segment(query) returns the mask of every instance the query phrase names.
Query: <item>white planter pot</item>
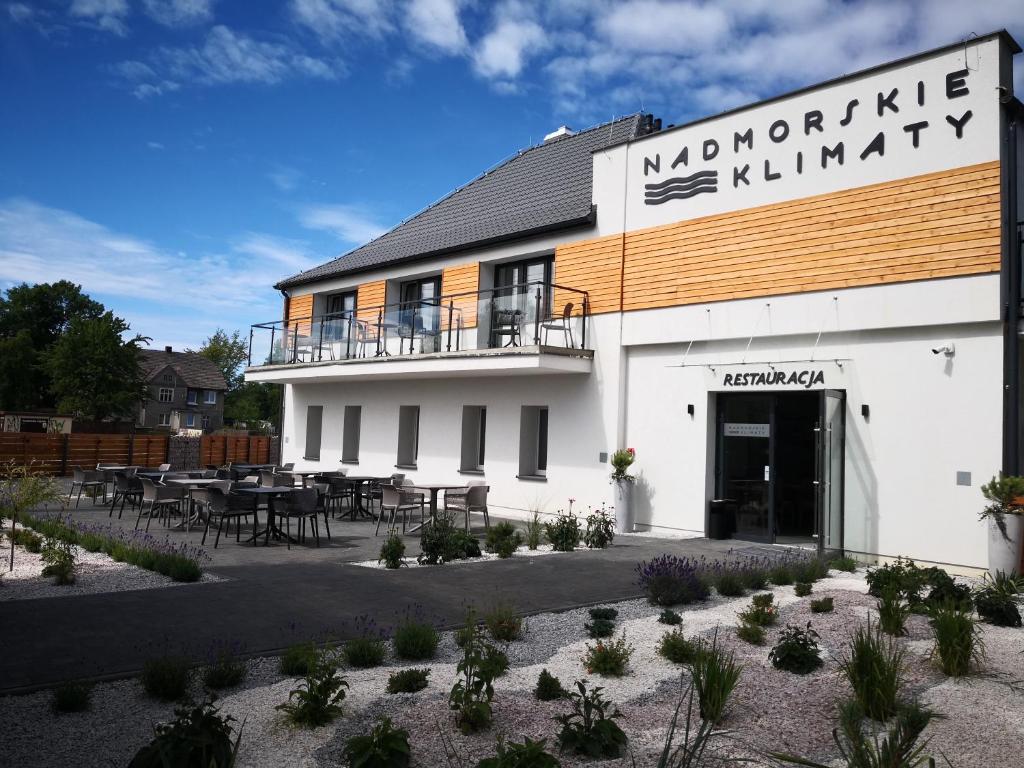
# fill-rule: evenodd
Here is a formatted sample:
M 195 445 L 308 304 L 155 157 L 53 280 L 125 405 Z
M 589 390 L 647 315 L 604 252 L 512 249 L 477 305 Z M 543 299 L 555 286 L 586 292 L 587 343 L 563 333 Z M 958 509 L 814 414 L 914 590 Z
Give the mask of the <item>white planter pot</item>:
M 1024 540 L 1024 515 L 1005 515 L 1006 533 L 1009 540 L 1005 539 L 994 520 L 988 520 L 988 563 L 990 575 L 995 576 L 999 570 L 1009 574 L 1020 570 L 1022 547 Z
M 615 489 L 615 527 L 616 533 L 629 533 L 633 531 L 634 525 L 634 513 L 632 501 L 634 483 L 627 481 L 612 481 Z

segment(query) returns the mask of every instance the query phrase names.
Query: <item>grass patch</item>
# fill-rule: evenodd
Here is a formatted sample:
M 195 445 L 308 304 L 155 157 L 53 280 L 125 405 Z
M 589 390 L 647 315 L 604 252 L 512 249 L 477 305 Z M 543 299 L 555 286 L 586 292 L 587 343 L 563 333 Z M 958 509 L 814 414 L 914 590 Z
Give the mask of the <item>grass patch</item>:
M 393 647 L 396 657 L 408 660 L 419 660 L 432 659 L 435 655 L 439 640 L 439 635 L 436 629 L 430 624 L 419 620 L 410 616 L 406 616 L 396 629 L 392 638 Z
M 384 661 L 386 654 L 386 642 L 381 639 L 364 636 L 352 639 L 346 642 L 343 648 L 342 654 L 345 661 L 349 666 L 356 668 L 370 668 L 380 666 Z
M 905 652 L 893 641 L 887 638 L 876 625 L 873 629 L 869 620 L 868 625 L 858 628 L 851 639 L 848 655 L 841 660 L 841 667 L 851 686 L 856 700 L 867 716 L 878 721 L 885 721 L 897 712 L 899 691 L 902 680 Z
M 949 603 L 933 610 L 929 622 L 933 629 L 935 640 L 932 656 L 943 673 L 952 677 L 966 676 L 972 671 L 972 667 L 981 662 L 984 652 L 979 627 L 969 612 L 956 604 Z
M 89 708 L 92 685 L 77 681 L 67 681 L 57 686 L 53 691 L 51 705 L 54 712 L 60 714 L 82 712 Z
M 810 604 L 811 613 L 825 613 L 832 612 L 834 608 L 834 598 L 830 596 L 812 600 Z
M 141 677 L 141 682 L 147 694 L 162 701 L 178 701 L 184 699 L 190 685 L 192 673 L 188 659 L 176 656 L 166 656 L 148 660 L 144 665 Z

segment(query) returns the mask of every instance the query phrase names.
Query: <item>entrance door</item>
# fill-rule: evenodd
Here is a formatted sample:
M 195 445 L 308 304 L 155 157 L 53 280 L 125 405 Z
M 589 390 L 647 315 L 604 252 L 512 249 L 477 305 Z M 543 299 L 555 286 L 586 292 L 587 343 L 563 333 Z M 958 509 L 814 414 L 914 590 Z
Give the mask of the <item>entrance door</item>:
M 774 524 L 771 499 L 771 464 L 772 398 L 761 395 L 724 395 L 719 397 L 718 422 L 718 480 L 717 497 L 734 501 L 736 512 L 736 538 L 748 540 L 770 542 L 774 540 Z
M 816 438 L 816 529 L 819 551 L 823 553 L 843 551 L 844 448 L 845 428 L 845 392 L 836 390 L 823 390 L 821 394 L 819 421 L 815 428 Z

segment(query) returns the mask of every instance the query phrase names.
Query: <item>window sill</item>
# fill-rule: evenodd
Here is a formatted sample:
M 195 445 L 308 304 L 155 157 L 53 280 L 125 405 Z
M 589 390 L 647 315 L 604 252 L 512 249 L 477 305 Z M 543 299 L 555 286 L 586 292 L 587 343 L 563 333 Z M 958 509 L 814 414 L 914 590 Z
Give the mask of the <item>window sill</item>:
M 516 475 L 517 479 L 526 481 L 535 482 L 547 482 L 547 477 L 544 475 Z
M 396 464 L 394 468 L 402 469 L 415 470 L 418 468 L 416 464 Z
M 358 465 L 359 461 L 358 460 L 342 459 L 339 463 L 347 465 Z
M 476 475 L 481 476 L 485 475 L 485 471 L 482 469 L 459 469 L 457 473 L 464 475 Z
M 320 462 L 320 456 L 314 457 L 303 456 L 303 460 L 306 461 Z

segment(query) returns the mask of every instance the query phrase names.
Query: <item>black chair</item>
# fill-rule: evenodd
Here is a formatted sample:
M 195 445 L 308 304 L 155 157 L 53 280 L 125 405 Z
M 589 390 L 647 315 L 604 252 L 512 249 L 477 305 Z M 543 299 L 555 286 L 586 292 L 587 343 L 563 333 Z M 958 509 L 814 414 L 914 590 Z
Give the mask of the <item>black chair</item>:
M 255 495 L 227 493 L 220 487 L 212 486 L 205 489 L 200 489 L 193 492 L 193 501 L 203 506 L 206 513 L 206 523 L 201 544 L 205 545 L 206 538 L 212 522 L 217 518 L 217 530 L 214 546 L 216 550 L 225 522 L 228 522 L 228 534 L 230 534 L 230 523 L 234 519 L 236 531 L 236 542 L 240 542 L 240 531 L 243 520 L 247 522 L 249 517 L 253 517 L 253 545 L 257 544 L 255 533 L 259 527 L 259 522 Z
M 130 475 L 126 472 L 116 472 L 114 476 L 114 491 L 108 517 L 112 517 L 114 507 L 120 500 L 119 519 L 121 519 L 125 503 L 130 503 L 132 511 L 143 502 L 143 487 L 140 478 Z
M 101 495 L 97 491 L 102 493 L 104 504 L 107 499 L 107 483 L 103 472 L 95 470 L 86 470 L 77 465 L 73 469 L 73 478 L 68 497 L 68 504 L 78 490 L 75 505 L 78 508 L 82 491 L 90 489 L 95 493 L 92 497 L 94 505 L 96 496 Z
M 291 545 L 290 528 L 290 521 L 294 519 L 298 520 L 300 525 L 299 534 L 299 543 L 304 542 L 305 538 L 306 520 L 311 521 L 317 547 L 320 545 L 317 516 L 320 512 L 319 495 L 316 489 L 304 489 L 295 489 L 280 503 L 274 505 L 275 514 L 284 519 L 285 523 L 285 536 L 289 550 Z
M 398 515 L 402 514 L 402 527 L 403 535 L 406 531 L 409 511 L 419 510 L 422 521 L 424 515 L 424 500 L 422 494 L 404 490 L 399 486 L 384 484 L 381 488 L 382 493 L 380 514 L 375 531 L 375 536 L 379 534 L 380 524 L 386 512 L 388 516 L 388 533 L 396 532 Z
M 135 527 L 137 530 L 147 501 L 150 505 L 146 528 L 147 533 L 154 514 L 158 514 L 162 517 L 166 517 L 169 523 L 171 509 L 176 509 L 180 514 L 183 505 L 187 500 L 187 489 L 183 486 L 169 486 L 157 485 L 151 480 L 147 478 L 139 478 L 143 488 L 143 501 L 139 506 L 139 511 Z

